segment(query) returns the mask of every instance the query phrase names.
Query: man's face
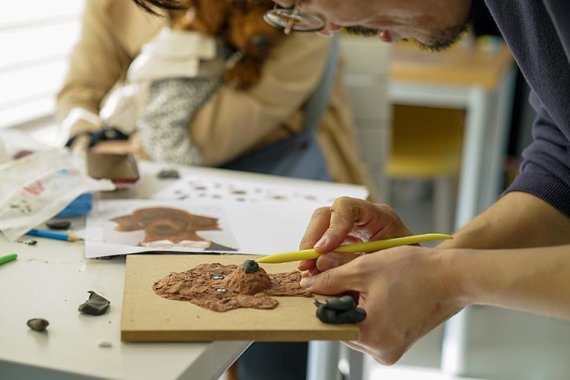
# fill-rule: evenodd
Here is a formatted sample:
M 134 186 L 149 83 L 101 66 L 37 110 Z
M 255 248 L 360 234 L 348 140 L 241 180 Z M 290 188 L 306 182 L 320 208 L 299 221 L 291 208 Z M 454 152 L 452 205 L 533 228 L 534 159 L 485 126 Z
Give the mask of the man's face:
M 384 42 L 390 42 L 405 38 L 414 38 L 427 48 L 440 49 L 447 47 L 456 40 L 458 36 L 465 28 L 469 14 L 471 0 L 303 0 L 298 2 L 300 9 L 306 12 L 318 14 L 325 19 L 326 25 L 323 33 L 330 34 L 342 29 L 346 29 L 359 34 L 377 34 Z M 296 0 L 273 0 L 283 6 L 293 6 Z

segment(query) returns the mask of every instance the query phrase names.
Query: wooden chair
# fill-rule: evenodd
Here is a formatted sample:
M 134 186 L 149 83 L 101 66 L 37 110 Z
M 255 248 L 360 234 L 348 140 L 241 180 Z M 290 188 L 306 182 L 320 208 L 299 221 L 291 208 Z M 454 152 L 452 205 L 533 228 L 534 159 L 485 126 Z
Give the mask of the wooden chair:
M 434 213 L 434 229 L 439 232 L 452 232 L 454 225 L 454 217 L 457 180 L 461 163 L 461 150 L 463 142 L 463 126 L 465 114 L 463 110 L 412 106 L 395 105 L 393 108 L 391 149 L 386 162 L 386 175 L 391 179 L 428 179 L 433 180 L 434 188 L 433 197 Z

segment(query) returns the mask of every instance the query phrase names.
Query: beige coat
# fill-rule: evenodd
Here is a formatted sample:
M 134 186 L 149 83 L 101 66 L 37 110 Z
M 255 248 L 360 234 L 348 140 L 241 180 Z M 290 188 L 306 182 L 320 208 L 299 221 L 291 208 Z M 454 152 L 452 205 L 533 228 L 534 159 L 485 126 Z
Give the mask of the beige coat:
M 277 47 L 264 66 L 261 81 L 248 91 L 238 91 L 225 86 L 221 87 L 199 111 L 189 125 L 189 131 L 193 142 L 199 149 L 205 165 L 218 166 L 250 150 L 301 130 L 303 117 L 302 106 L 317 85 L 325 66 L 330 40 L 313 34 L 295 33 Z M 81 108 L 97 114 L 105 95 L 119 82 L 123 79 L 130 64 L 146 42 L 153 38 L 166 23 L 165 19 L 147 14 L 136 6 L 131 0 L 87 0 L 83 22 L 82 34 L 72 53 L 69 71 L 57 99 L 57 111 L 59 120 L 64 120 L 72 109 Z M 342 79 L 342 68 L 339 66 L 330 102 L 323 116 L 318 133 L 318 139 L 324 154 L 330 174 L 335 181 L 370 185 L 360 162 L 346 94 Z M 80 122 L 73 126 L 76 132 L 87 124 Z

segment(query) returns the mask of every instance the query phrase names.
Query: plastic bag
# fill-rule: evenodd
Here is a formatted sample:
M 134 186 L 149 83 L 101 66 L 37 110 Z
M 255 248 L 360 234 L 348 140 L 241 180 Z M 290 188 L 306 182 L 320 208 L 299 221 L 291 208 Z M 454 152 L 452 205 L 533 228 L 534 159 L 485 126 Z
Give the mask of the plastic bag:
M 15 240 L 31 229 L 55 216 L 81 194 L 97 191 L 114 190 L 114 186 L 109 180 L 95 180 L 79 172 L 66 157 L 62 151 L 50 150 L 32 154 L 23 158 L 0 165 L 0 230 L 11 240 Z

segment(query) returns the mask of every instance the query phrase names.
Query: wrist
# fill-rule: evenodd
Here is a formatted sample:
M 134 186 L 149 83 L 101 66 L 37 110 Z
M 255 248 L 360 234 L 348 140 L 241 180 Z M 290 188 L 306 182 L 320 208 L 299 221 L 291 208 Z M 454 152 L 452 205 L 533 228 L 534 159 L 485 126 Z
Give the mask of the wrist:
M 449 287 L 450 294 L 449 295 L 450 301 L 456 304 L 462 308 L 475 303 L 471 287 L 470 288 L 468 278 L 469 269 L 466 262 L 468 261 L 469 251 L 464 249 L 440 249 L 439 252 L 442 267 L 446 269 L 444 276 Z

